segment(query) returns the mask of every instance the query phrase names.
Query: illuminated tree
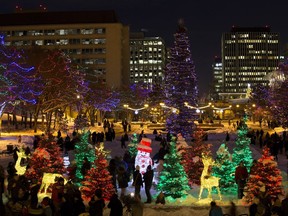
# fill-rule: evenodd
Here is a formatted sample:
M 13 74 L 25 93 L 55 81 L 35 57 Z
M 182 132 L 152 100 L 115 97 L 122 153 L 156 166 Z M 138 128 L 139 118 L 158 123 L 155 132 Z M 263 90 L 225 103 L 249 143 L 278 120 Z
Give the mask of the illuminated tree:
M 29 164 L 27 169 L 25 173 L 25 176 L 30 180 L 37 179 L 40 184 L 42 180 L 43 173 L 55 173 L 64 174 L 66 170 L 64 167 L 63 159 L 62 156 L 62 152 L 61 152 L 59 147 L 54 140 L 53 136 L 49 135 L 49 137 L 45 137 L 41 139 L 39 143 L 39 147 L 34 151 L 30 159 L 29 160 Z
M 167 130 L 174 134 L 181 133 L 184 137 L 188 139 L 191 135 L 194 127 L 195 113 L 195 109 L 188 109 L 183 103 L 187 103 L 192 106 L 197 106 L 197 100 L 198 90 L 197 86 L 196 79 L 195 67 L 191 57 L 190 48 L 187 30 L 184 26 L 183 22 L 179 22 L 178 29 L 174 36 L 175 39 L 174 44 L 170 51 L 170 55 L 171 57 L 169 62 L 165 68 L 165 95 L 166 93 L 165 105 L 169 107 L 177 109 L 180 112 L 171 112 L 166 120 L 166 124 Z
M 242 160 L 244 165 L 245 167 L 246 165 L 247 170 L 251 170 L 250 169 L 252 162 L 252 153 L 250 149 L 250 147 L 251 139 L 247 137 L 248 129 L 247 125 L 246 124 L 247 120 L 247 116 L 245 116 L 241 122 L 240 122 L 238 131 L 237 132 L 237 137 L 235 142 L 236 146 L 233 149 L 232 160 L 234 164 L 235 170 L 238 165 L 239 165 Z
M 138 152 L 137 146 L 138 144 L 138 138 L 136 133 L 135 132 L 132 136 L 131 141 L 128 145 L 128 149 L 130 154 L 133 159 L 134 156 L 135 158 Z
M 94 163 L 95 159 L 95 148 L 90 144 L 88 140 L 89 136 L 89 132 L 85 131 L 87 132 L 83 132 L 81 135 L 80 141 L 75 144 L 75 153 L 76 171 L 75 178 L 78 183 L 82 181 L 84 176 L 82 174 L 82 167 L 84 159 L 85 158 L 87 158 L 90 163 Z
M 189 147 L 184 150 L 182 158 L 182 163 L 189 180 L 189 184 L 192 186 L 194 184 L 200 185 L 200 178 L 203 170 L 202 155 L 203 154 L 207 156 L 211 155 L 211 145 L 209 144 L 204 143 L 203 141 L 205 134 L 203 130 L 199 128 L 195 130 L 192 136 L 194 140 Z
M 232 158 L 227 147 L 225 143 L 221 144 L 217 152 L 216 153 L 215 166 L 213 166 L 212 175 L 220 178 L 219 184 L 221 192 L 224 193 L 229 193 L 229 194 L 238 192 L 237 191 L 237 186 L 235 182 L 235 177 L 234 175 L 235 171 L 235 167 L 233 163 L 232 162 Z
M 109 200 L 111 196 L 115 193 L 115 189 L 112 181 L 112 177 L 108 169 L 109 164 L 106 158 L 108 153 L 104 150 L 104 146 L 102 142 L 99 147 L 96 147 L 96 158 L 94 166 L 87 173 L 87 174 L 82 182 L 81 192 L 85 200 L 89 200 L 94 196 L 96 189 L 101 189 L 103 193 L 103 197 L 105 200 Z
M 4 111 L 7 110 L 11 111 L 17 103 L 18 100 L 27 103 L 35 104 L 37 97 L 42 93 L 41 79 L 35 75 L 37 75 L 34 67 L 28 66 L 23 54 L 24 53 L 12 48 L 7 48 L 4 43 L 4 36 L 0 34 L 0 126 L 2 121 L 1 119 Z
M 181 159 L 179 155 L 177 154 L 176 145 L 176 138 L 174 137 L 173 136 L 171 142 L 167 145 L 169 145 L 169 152 L 165 155 L 164 160 L 163 170 L 161 172 L 158 183 L 157 188 L 158 191 L 163 191 L 165 195 L 166 196 L 170 196 L 175 199 L 178 198 L 185 197 L 187 194 L 187 190 L 189 190 L 190 189 L 188 185 L 188 179 L 183 167 L 181 164 Z
M 282 180 L 281 172 L 277 166 L 277 162 L 275 161 L 273 156 L 270 155 L 270 149 L 266 146 L 265 145 L 262 152 L 262 156 L 258 161 L 253 169 L 253 172 L 251 173 L 246 185 L 245 191 L 246 191 L 244 198 L 247 202 L 252 202 L 254 198 L 258 196 L 261 187 L 265 185 L 266 192 L 269 194 L 272 199 L 274 199 L 278 197 L 278 195 L 283 195 Z

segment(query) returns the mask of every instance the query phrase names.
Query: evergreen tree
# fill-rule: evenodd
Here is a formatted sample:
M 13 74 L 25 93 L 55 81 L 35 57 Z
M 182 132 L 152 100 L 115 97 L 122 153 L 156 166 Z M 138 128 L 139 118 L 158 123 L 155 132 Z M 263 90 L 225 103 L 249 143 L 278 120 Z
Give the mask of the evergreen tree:
M 166 120 L 166 126 L 169 132 L 176 134 L 180 133 L 187 139 L 191 136 L 194 125 L 195 115 L 195 109 L 190 109 L 183 103 L 187 103 L 192 106 L 196 106 L 196 103 L 198 91 L 196 82 L 196 78 L 195 67 L 191 57 L 190 48 L 187 30 L 184 26 L 182 20 L 179 24 L 177 32 L 174 35 L 175 38 L 174 45 L 171 49 L 171 57 L 169 62 L 165 68 L 165 82 L 164 86 L 166 98 L 165 105 L 173 110 L 177 110 L 177 112 L 171 112 L 168 116 Z
M 246 126 L 247 116 L 244 116 L 243 120 L 240 122 L 237 133 L 237 138 L 235 142 L 236 146 L 233 149 L 232 160 L 234 164 L 234 171 L 235 171 L 237 166 L 239 165 L 242 160 L 244 164 L 244 165 L 247 169 L 249 172 L 252 161 L 252 153 L 250 149 L 250 147 L 251 139 L 247 137 L 248 129 L 247 124 Z
M 89 200 L 94 196 L 96 189 L 102 189 L 103 193 L 103 197 L 105 200 L 109 200 L 111 196 L 115 193 L 115 189 L 112 181 L 112 177 L 109 171 L 108 172 L 108 167 L 109 165 L 107 159 L 106 159 L 108 152 L 104 150 L 104 146 L 102 142 L 99 147 L 96 147 L 96 158 L 94 166 L 88 171 L 84 181 L 82 181 L 81 194 L 82 192 L 83 197 L 85 200 Z
M 181 158 L 180 157 L 177 153 L 176 146 L 176 138 L 174 137 L 173 136 L 171 142 L 167 145 L 169 145 L 169 152 L 165 155 L 163 169 L 160 175 L 159 180 L 157 187 L 158 191 L 163 191 L 166 196 L 170 196 L 175 199 L 178 198 L 185 197 L 187 194 L 186 190 L 189 190 L 188 181 L 188 179 L 183 167 L 180 162 L 181 162 Z
M 283 195 L 282 180 L 281 171 L 280 171 L 277 166 L 277 162 L 273 159 L 275 158 L 270 154 L 270 149 L 266 146 L 265 146 L 262 151 L 262 156 L 258 161 L 251 171 L 250 176 L 246 184 L 246 188 L 245 189 L 246 193 L 244 199 L 249 203 L 253 201 L 254 197 L 258 196 L 260 189 L 264 184 L 266 189 L 266 190 L 272 199 L 277 197 L 279 195 Z
M 202 158 L 202 153 L 207 156 L 212 154 L 210 149 L 211 145 L 209 144 L 204 143 L 203 140 L 205 135 L 203 130 L 201 129 L 197 129 L 193 134 L 193 141 L 191 145 L 192 146 L 187 147 L 183 153 L 182 159 L 182 163 L 189 180 L 189 185 L 191 185 L 195 184 L 200 185 L 200 179 L 202 172 L 204 165 L 203 167 Z
M 133 159 L 134 156 L 135 158 L 138 152 L 137 146 L 138 144 L 138 138 L 136 133 L 135 132 L 132 136 L 131 142 L 128 144 L 128 149 L 130 154 Z
M 60 148 L 56 143 L 53 136 L 49 135 L 48 139 L 47 137 L 42 138 L 39 143 L 39 147 L 34 151 L 29 161 L 28 169 L 26 170 L 25 175 L 29 180 L 36 179 L 37 179 L 39 184 L 42 180 L 43 173 L 57 173 L 62 174 L 66 172 L 64 165 L 62 155 L 62 151 L 61 153 Z
M 215 160 L 216 166 L 213 166 L 212 175 L 220 178 L 219 186 L 222 193 L 236 193 L 237 191 L 237 186 L 235 182 L 235 178 L 234 175 L 235 171 L 235 167 L 233 163 L 232 162 L 232 158 L 227 147 L 225 143 L 221 144 L 221 145 L 216 153 L 216 158 Z
M 75 118 L 74 123 L 74 127 L 76 131 L 81 130 L 85 130 L 88 126 L 89 128 L 89 122 L 87 116 L 80 114 Z
M 90 144 L 88 140 L 89 136 L 89 132 L 87 130 L 85 133 L 84 131 L 81 135 L 80 141 L 75 144 L 75 152 L 76 170 L 76 175 L 75 173 L 76 182 L 80 182 L 83 178 L 82 171 L 81 172 L 84 159 L 85 158 L 87 158 L 90 163 L 94 163 L 95 157 L 95 148 Z

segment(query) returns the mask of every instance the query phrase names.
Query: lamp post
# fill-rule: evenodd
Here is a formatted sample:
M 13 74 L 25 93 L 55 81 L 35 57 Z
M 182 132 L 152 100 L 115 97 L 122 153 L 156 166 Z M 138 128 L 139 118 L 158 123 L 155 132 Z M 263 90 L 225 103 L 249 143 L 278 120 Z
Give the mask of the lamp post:
M 140 108 L 133 108 L 128 105 L 129 104 L 124 104 L 123 106 L 125 109 L 134 111 L 134 114 L 138 115 L 136 114 L 138 114 L 140 110 L 146 109 L 150 106 L 148 104 L 144 104 L 144 106 Z M 127 120 L 128 118 L 128 111 L 127 113 Z

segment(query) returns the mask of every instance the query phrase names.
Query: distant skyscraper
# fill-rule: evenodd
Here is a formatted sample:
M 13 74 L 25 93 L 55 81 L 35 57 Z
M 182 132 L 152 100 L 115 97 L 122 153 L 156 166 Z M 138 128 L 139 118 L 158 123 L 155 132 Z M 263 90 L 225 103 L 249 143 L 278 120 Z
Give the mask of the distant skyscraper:
M 165 66 L 166 54 L 165 44 L 162 38 L 158 37 L 146 37 L 143 32 L 136 33 L 130 33 L 130 83 L 137 83 L 141 82 L 148 85 L 146 86 L 149 88 L 155 83 L 162 83 L 163 77 L 163 70 Z
M 214 61 L 213 65 L 212 63 L 213 79 L 213 89 L 212 98 L 217 100 L 219 96 L 219 93 L 222 92 L 222 85 L 223 81 L 222 76 L 222 61 L 221 57 L 217 56 L 215 56 Z
M 64 12 L 31 11 L 33 12 L 22 12 L 10 14 L 0 14 L 0 31 L 6 35 L 6 45 L 24 49 L 28 49 L 34 46 L 38 46 L 44 49 L 57 49 L 61 50 L 70 56 L 74 63 L 81 66 L 85 71 L 87 75 L 87 79 L 93 82 L 99 82 L 108 84 L 110 86 L 119 87 L 125 84 L 129 84 L 129 27 L 119 22 L 114 11 L 82 11 L 74 12 L 72 11 Z
M 242 95 L 244 96 L 247 90 L 248 84 L 254 85 L 259 83 L 267 85 L 268 81 L 264 79 L 267 74 L 277 69 L 279 62 L 279 34 L 271 31 L 269 27 L 249 27 L 245 28 L 239 27 L 232 27 L 231 31 L 222 35 L 222 74 L 223 80 L 222 91 L 219 95 L 225 98 L 236 98 Z

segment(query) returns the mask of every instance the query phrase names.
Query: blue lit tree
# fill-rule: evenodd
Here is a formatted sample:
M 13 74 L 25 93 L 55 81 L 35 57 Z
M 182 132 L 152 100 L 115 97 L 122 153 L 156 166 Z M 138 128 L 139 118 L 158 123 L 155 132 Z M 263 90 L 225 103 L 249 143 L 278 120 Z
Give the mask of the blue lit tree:
M 23 53 L 13 48 L 9 48 L 5 46 L 4 40 L 4 36 L 0 35 L 0 119 L 2 116 L 4 111 L 13 109 L 15 104 L 22 101 L 22 102 L 35 104 L 37 96 L 41 94 L 42 90 L 41 85 L 41 81 L 39 77 L 37 79 L 35 68 L 27 65 Z M 0 122 L 1 125 L 1 119 Z
M 166 96 L 165 105 L 172 108 L 176 108 L 179 112 L 172 112 L 168 116 L 166 120 L 166 126 L 168 130 L 172 133 L 176 134 L 181 133 L 183 137 L 187 138 L 191 136 L 194 125 L 195 115 L 195 110 L 187 108 L 184 104 L 186 102 L 192 106 L 196 106 L 198 92 L 196 75 L 194 63 L 191 56 L 190 48 L 187 30 L 184 26 L 182 21 L 180 21 L 177 32 L 174 35 L 175 38 L 174 45 L 171 49 L 170 58 L 168 63 L 165 68 L 165 92 Z

